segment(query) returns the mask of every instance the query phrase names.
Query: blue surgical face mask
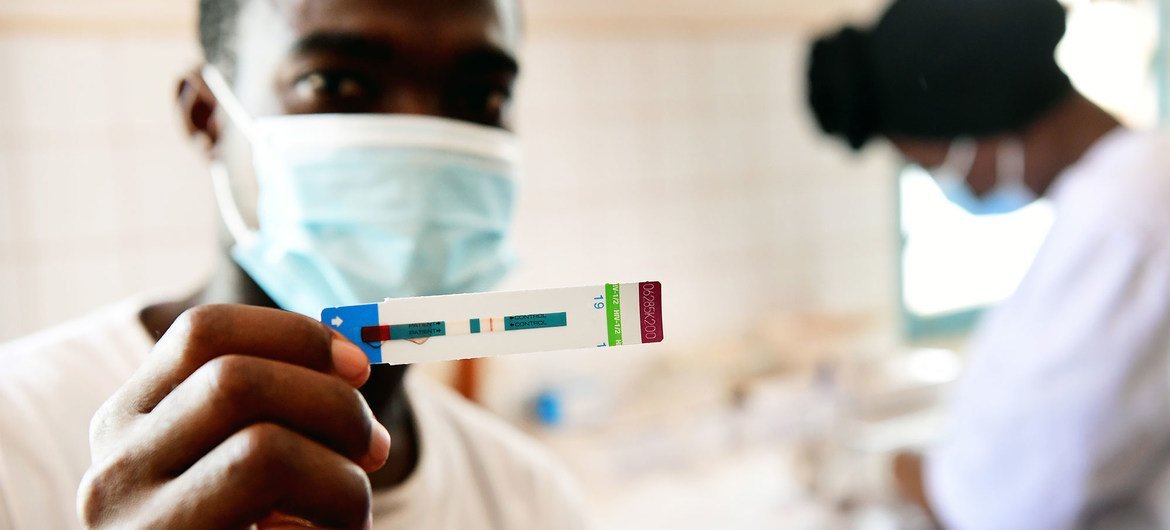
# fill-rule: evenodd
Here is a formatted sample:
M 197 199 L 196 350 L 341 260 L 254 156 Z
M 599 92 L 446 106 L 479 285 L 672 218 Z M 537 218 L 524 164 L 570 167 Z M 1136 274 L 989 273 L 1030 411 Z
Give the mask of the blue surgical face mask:
M 1034 202 L 1038 197 L 1024 182 L 1024 149 L 1020 140 L 1006 140 L 1000 143 L 997 153 L 997 180 L 992 189 L 981 195 L 976 195 L 969 187 L 967 179 L 976 159 L 977 145 L 973 139 L 962 138 L 954 141 L 943 164 L 931 172 L 938 186 L 948 200 L 973 215 L 996 215 L 1014 212 Z
M 226 169 L 220 163 L 213 167 L 218 203 L 235 241 L 231 256 L 280 307 L 316 318 L 323 308 L 379 301 L 384 298 L 474 292 L 489 289 L 505 275 L 513 261 L 508 238 L 514 203 L 519 151 L 514 135 L 498 129 L 440 118 L 397 115 L 303 115 L 250 118 L 217 71 L 209 67 L 203 76 L 225 112 L 249 140 L 258 188 L 257 231 L 247 227 L 232 194 Z

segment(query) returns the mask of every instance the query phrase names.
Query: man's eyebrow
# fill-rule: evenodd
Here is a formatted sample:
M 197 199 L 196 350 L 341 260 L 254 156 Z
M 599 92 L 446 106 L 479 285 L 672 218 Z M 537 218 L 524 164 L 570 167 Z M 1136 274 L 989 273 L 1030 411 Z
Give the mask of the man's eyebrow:
M 293 46 L 293 55 L 305 55 L 315 53 L 334 53 L 359 58 L 390 59 L 401 52 L 392 44 L 382 40 L 352 33 L 324 32 L 311 34 L 300 39 Z M 519 64 L 512 54 L 501 48 L 490 44 L 473 47 L 459 54 L 456 64 L 461 71 L 477 74 L 487 74 L 503 72 L 516 75 L 520 69 Z
M 457 61 L 457 65 L 461 71 L 477 74 L 490 74 L 502 72 L 509 74 L 517 74 L 520 68 L 519 64 L 512 54 L 498 47 L 489 44 L 473 48 L 462 54 Z
M 305 55 L 318 52 L 335 53 L 361 58 L 376 58 L 385 59 L 393 57 L 396 53 L 395 47 L 387 42 L 352 33 L 314 33 L 300 39 L 293 46 L 293 55 Z

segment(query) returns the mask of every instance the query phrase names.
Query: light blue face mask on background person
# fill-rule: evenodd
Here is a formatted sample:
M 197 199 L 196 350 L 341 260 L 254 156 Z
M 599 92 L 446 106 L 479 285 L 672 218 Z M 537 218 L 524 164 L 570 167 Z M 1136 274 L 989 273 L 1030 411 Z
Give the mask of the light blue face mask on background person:
M 250 118 L 218 71 L 209 66 L 202 75 L 224 111 L 250 141 L 259 194 L 257 209 L 258 231 L 247 227 L 232 194 L 226 169 L 221 163 L 213 165 L 217 199 L 227 225 L 235 240 L 231 256 L 280 307 L 317 318 L 323 308 L 380 301 L 384 298 L 476 292 L 489 289 L 505 275 L 513 261 L 507 236 L 513 213 L 519 153 L 516 137 L 507 131 L 441 118 L 402 115 L 344 114 L 299 115 Z
M 1014 212 L 1034 202 L 1038 196 L 1024 183 L 1025 159 L 1024 147 L 1018 139 L 1006 140 L 1000 143 L 997 153 L 997 180 L 992 189 L 982 195 L 976 195 L 967 183 L 967 179 L 974 164 L 977 152 L 977 142 L 968 138 L 960 138 L 952 142 L 945 161 L 940 167 L 930 171 L 940 189 L 948 200 L 973 215 L 996 215 Z

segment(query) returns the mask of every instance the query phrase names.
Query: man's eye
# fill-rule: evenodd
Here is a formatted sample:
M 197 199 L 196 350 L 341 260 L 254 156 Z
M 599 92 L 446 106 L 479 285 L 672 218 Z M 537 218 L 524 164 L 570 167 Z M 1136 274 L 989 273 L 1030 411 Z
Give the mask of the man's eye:
M 356 76 L 342 73 L 314 72 L 300 78 L 294 86 L 294 91 L 298 98 L 305 101 L 310 101 L 322 99 L 340 101 L 352 101 L 365 99 L 370 96 L 371 91 L 368 82 Z
M 491 87 L 470 87 L 462 91 L 459 102 L 466 117 L 475 121 L 488 124 L 496 124 L 500 119 L 511 98 L 509 91 L 503 89 Z
M 486 94 L 483 99 L 483 109 L 490 113 L 500 113 L 510 100 L 510 95 L 502 91 L 496 91 L 492 91 Z

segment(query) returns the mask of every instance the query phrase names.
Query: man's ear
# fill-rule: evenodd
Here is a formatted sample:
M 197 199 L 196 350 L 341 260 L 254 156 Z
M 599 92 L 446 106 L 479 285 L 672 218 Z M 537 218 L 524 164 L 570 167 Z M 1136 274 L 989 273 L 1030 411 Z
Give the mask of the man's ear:
M 178 82 L 176 98 L 180 119 L 189 138 L 203 145 L 206 154 L 209 158 L 213 155 L 214 149 L 221 137 L 222 129 L 215 113 L 217 102 L 201 75 L 202 67 L 196 67 L 191 70 Z

